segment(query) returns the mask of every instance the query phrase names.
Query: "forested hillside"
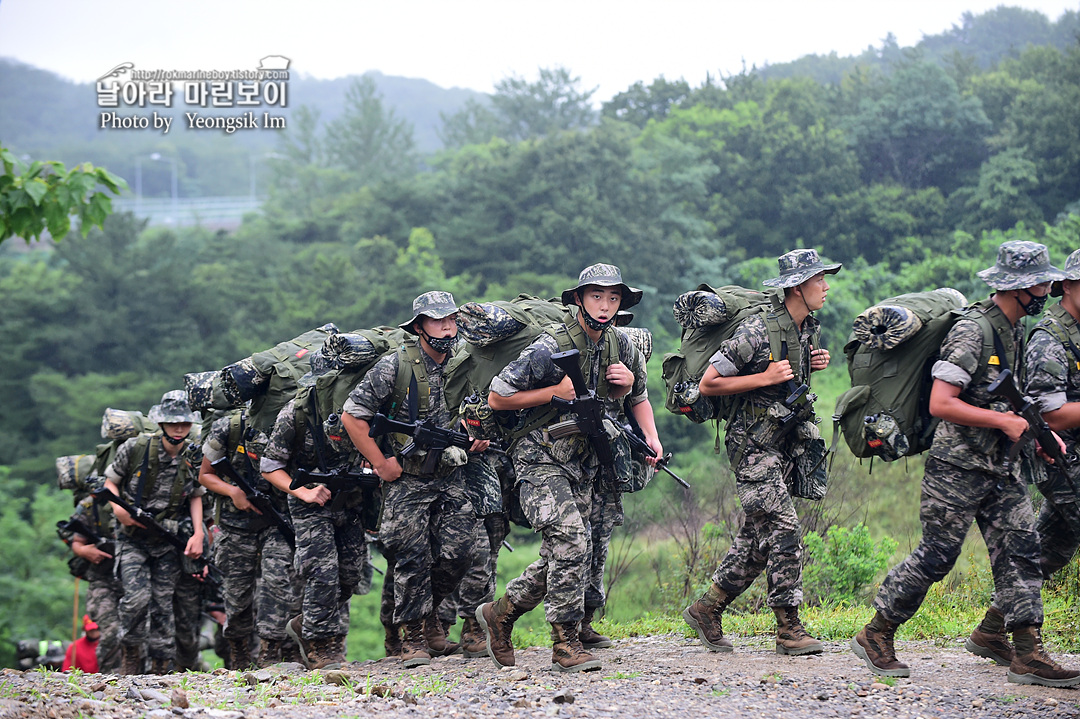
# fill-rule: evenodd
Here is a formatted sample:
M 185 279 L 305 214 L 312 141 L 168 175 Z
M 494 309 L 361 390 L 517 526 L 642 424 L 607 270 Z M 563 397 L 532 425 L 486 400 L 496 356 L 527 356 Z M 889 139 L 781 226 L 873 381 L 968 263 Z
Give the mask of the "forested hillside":
M 8 505 L 0 524 L 32 516 L 42 545 L 24 543 L 4 561 L 17 587 L 63 551 L 48 535 L 49 512 L 67 504 L 38 489 L 55 482 L 54 457 L 93 451 L 105 406 L 147 410 L 166 390 L 181 387 L 184 372 L 214 369 L 330 320 L 347 329 L 403 322 L 414 295 L 435 288 L 452 290 L 459 301 L 510 298 L 521 292 L 551 297 L 570 284 L 581 267 L 601 260 L 619 264 L 629 282 L 646 290 L 634 323 L 651 328 L 657 341 L 649 379 L 664 443 L 707 480 L 702 463 L 712 452 L 713 430 L 669 415 L 661 409 L 660 361 L 679 341 L 670 308 L 676 296 L 700 283 L 756 285 L 776 272 L 775 256 L 794 247 L 817 247 L 829 260 L 844 262 L 820 314 L 834 365 L 824 383 L 835 391 L 845 380 L 842 349 L 855 314 L 880 298 L 948 285 L 975 299 L 988 293 L 974 273 L 994 262 L 994 249 L 1006 238 L 1046 242 L 1056 264 L 1080 246 L 1080 43 L 1060 34 L 1077 25 L 1076 12 L 994 47 L 979 18 L 970 19 L 972 44 L 961 33 L 923 40 L 922 47 L 845 59 L 839 79 L 751 71 L 696 86 L 662 78 L 643 80 L 594 110 L 589 89 L 566 69 L 546 69 L 537 80 L 506 79 L 488 101 L 474 98 L 444 111 L 443 151 L 423 153 L 413 124 L 371 79 L 352 83 L 336 118 L 320 118 L 314 108 L 294 107 L 287 132 L 277 138 L 269 200 L 235 234 L 147 229 L 131 215 L 115 215 L 102 230 L 31 250 L 11 240 L 0 246 L 0 340 L 5 356 L 0 384 L 0 472 L 9 495 L 26 503 Z M 80 158 L 78 134 L 59 116 L 20 138 L 46 149 L 45 131 L 55 119 L 57 160 L 93 160 L 122 175 L 121 142 Z M 240 169 L 189 176 L 193 188 L 212 193 L 215 173 L 245 187 L 248 152 L 238 137 L 178 150 L 197 158 L 234 153 Z M 15 118 L 7 85 L 27 70 L 0 64 L 0 139 L 19 153 L 25 148 L 9 140 Z M 36 623 L 63 622 L 65 598 L 49 595 Z M 0 638 L 25 624 L 14 605 L 0 610 Z M 55 102 L 81 104 L 76 87 Z M 51 91 L 37 99 L 22 93 L 19 102 L 50 103 Z M 823 399 L 818 415 L 828 417 L 833 407 Z

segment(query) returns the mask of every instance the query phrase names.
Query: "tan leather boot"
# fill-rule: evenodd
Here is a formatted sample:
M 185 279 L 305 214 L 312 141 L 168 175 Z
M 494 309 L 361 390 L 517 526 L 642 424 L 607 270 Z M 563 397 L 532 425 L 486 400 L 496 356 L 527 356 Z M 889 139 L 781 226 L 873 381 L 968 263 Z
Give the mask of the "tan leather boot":
M 793 606 L 773 608 L 777 621 L 776 653 L 782 655 L 790 655 L 794 656 L 823 653 L 824 649 L 823 644 L 808 633 L 803 626 L 799 617 L 798 608 Z
M 470 617 L 463 620 L 463 624 L 460 639 L 463 656 L 467 658 L 471 658 L 487 656 L 486 636 L 478 621 L 474 617 Z
M 722 620 L 722 613 L 734 598 L 727 596 L 727 592 L 714 583 L 702 597 L 684 610 L 682 615 L 687 624 L 695 630 L 702 642 L 710 651 L 727 653 L 733 651 L 733 644 L 723 635 Z
M 143 658 L 140 646 L 133 646 L 121 645 L 121 674 L 128 675 L 141 675 L 143 672 Z
M 449 640 L 444 625 L 438 616 L 434 612 L 423 619 L 423 630 L 429 654 L 433 657 L 452 655 L 460 649 L 460 645 Z
M 225 668 L 231 670 L 239 670 L 248 668 L 252 662 L 250 647 L 248 637 L 241 638 L 226 638 L 227 650 L 229 661 L 225 663 Z
M 286 635 L 292 639 L 300 654 L 300 660 L 308 670 L 312 669 L 314 663 L 311 658 L 310 654 L 313 648 L 311 641 L 303 638 L 302 631 L 302 615 L 298 615 L 290 620 L 286 625 Z
M 1015 654 L 1011 662 L 1007 676 L 1009 682 L 1020 684 L 1034 684 L 1052 687 L 1070 687 L 1080 684 L 1080 671 L 1063 669 L 1046 651 L 1042 643 L 1040 627 L 1036 624 L 1014 628 L 1013 635 Z
M 601 662 L 583 647 L 579 638 L 578 625 L 576 622 L 552 624 L 552 671 L 575 672 L 599 670 L 601 666 Z
M 345 662 L 344 647 L 344 637 L 332 636 L 313 639 L 309 641 L 310 647 L 309 659 L 311 663 L 310 669 L 314 670 L 321 669 L 340 669 Z
M 149 673 L 155 675 L 166 675 L 171 671 L 172 660 L 168 658 L 154 657 L 150 657 L 150 664 Z
M 593 607 L 585 607 L 585 614 L 580 626 L 579 637 L 583 646 L 587 649 L 606 648 L 611 647 L 613 643 L 610 638 L 601 634 L 594 629 L 591 624 L 595 615 L 597 608 Z
M 286 640 L 270 639 L 263 637 L 260 640 L 260 649 L 256 661 L 257 668 L 265 668 L 276 664 L 282 661 L 282 650 Z
M 910 677 L 910 668 L 896 658 L 894 646 L 894 636 L 899 625 L 888 621 L 879 612 L 851 641 L 850 645 L 854 653 L 864 661 L 873 673 L 884 676 L 901 677 Z
M 395 624 L 384 625 L 384 648 L 387 657 L 399 658 L 402 650 L 402 629 L 401 625 Z
M 507 595 L 503 595 L 495 602 L 482 604 L 476 611 L 476 618 L 481 628 L 485 633 L 486 645 L 488 654 L 499 668 L 516 665 L 511 638 L 514 623 L 525 611 L 517 607 L 509 600 Z
M 1015 653 L 1013 646 L 1009 643 L 1008 638 L 1004 625 L 1005 620 L 1003 614 L 992 605 L 987 611 L 983 619 L 965 642 L 965 649 L 975 655 L 991 659 L 1001 666 L 1010 666 Z
M 424 632 L 424 622 L 421 618 L 404 623 L 404 637 L 402 643 L 401 658 L 404 667 L 408 668 L 430 664 L 431 657 Z

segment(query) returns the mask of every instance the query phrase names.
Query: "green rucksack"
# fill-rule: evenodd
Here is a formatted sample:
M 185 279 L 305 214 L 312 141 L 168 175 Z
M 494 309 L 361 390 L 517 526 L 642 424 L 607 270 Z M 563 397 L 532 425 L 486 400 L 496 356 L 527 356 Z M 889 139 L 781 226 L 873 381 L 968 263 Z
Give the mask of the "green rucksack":
M 673 313 L 677 322 L 683 327 L 679 352 L 666 354 L 662 366 L 662 376 L 667 389 L 665 406 L 670 412 L 682 415 L 696 423 L 729 418 L 739 404 L 739 395 L 712 397 L 700 395 L 698 385 L 709 365 L 709 361 L 724 341 L 731 338 L 742 321 L 756 313 L 766 314 L 783 306 L 783 290 L 754 290 L 732 285 L 715 289 L 703 283 L 696 290 L 682 294 L 674 304 Z M 779 357 L 781 336 L 770 328 L 770 344 L 774 357 Z
M 567 309 L 559 303 L 522 294 L 513 300 L 480 303 L 470 302 L 461 306 L 458 317 L 459 332 L 466 343 L 464 349 L 451 358 L 446 370 L 445 395 L 447 406 L 453 412 L 459 409 L 466 398 L 475 398 L 477 406 L 464 417 L 475 436 L 491 439 L 506 435 L 516 422 L 517 412 L 494 412 L 487 407 L 486 400 L 493 379 L 543 332 L 565 320 Z M 484 418 L 480 426 L 481 419 L 471 416 L 478 411 Z
M 950 287 L 926 292 L 910 293 L 887 299 L 861 313 L 853 323 L 853 331 L 844 349 L 852 386 L 838 398 L 833 418 L 834 430 L 832 445 L 836 444 L 838 430 L 842 430 L 847 444 L 856 457 L 881 457 L 885 462 L 916 455 L 930 448 L 938 421 L 929 413 L 929 396 L 933 380 L 930 374 L 944 338 L 957 319 L 968 316 L 984 326 L 984 345 L 979 367 L 985 368 L 994 354 L 993 331 L 980 309 L 981 303 L 965 309 L 966 299 Z

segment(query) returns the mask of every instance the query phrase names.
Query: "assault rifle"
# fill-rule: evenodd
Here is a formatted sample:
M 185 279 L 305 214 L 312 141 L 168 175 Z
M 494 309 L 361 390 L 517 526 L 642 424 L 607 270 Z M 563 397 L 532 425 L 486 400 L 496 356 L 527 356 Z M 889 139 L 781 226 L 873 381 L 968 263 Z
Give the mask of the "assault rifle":
M 140 507 L 133 506 L 107 488 L 103 487 L 91 493 L 94 498 L 102 502 L 111 502 L 127 511 L 132 518 L 145 527 L 148 532 L 172 545 L 183 555 L 186 548 L 186 542 L 177 535 L 171 532 L 159 523 L 152 514 Z M 219 574 L 218 568 L 208 559 L 203 556 L 196 558 L 190 558 L 200 569 L 209 568 L 211 573 L 206 578 L 212 583 L 220 583 L 215 574 Z
M 269 495 L 260 491 L 254 486 L 239 472 L 238 473 L 226 456 L 210 464 L 217 476 L 223 476 L 229 479 L 245 493 L 245 497 L 258 512 L 272 520 L 279 530 L 291 548 L 295 550 L 295 532 L 288 519 L 279 512 Z
M 318 470 L 297 470 L 290 486 L 291 491 L 310 484 L 322 484 L 335 496 L 330 506 L 331 510 L 336 511 L 340 510 L 347 493 L 351 490 L 358 489 L 370 489 L 379 487 L 380 481 L 376 473 L 368 468 L 349 469 L 345 467 L 335 470 L 322 471 Z
M 612 485 L 616 480 L 615 460 L 610 438 L 604 426 L 604 404 L 588 386 L 579 366 L 579 350 L 573 349 L 551 355 L 552 362 L 569 376 L 573 385 L 576 397 L 570 401 L 557 396 L 552 397 L 551 404 L 562 411 L 571 412 L 576 415 L 578 428 L 588 439 L 599 460 L 602 476 Z
M 68 532 L 80 535 L 88 540 L 99 549 L 111 555 L 115 555 L 113 540 L 100 534 L 89 527 L 86 523 L 79 519 L 75 518 L 58 521 L 57 526 L 58 531 L 63 532 Z
M 1008 460 L 1013 462 L 1027 441 L 1035 439 L 1046 455 L 1052 459 L 1057 468 L 1066 468 L 1068 461 L 1062 452 L 1056 436 L 1038 410 L 1034 403 L 1021 394 L 1015 383 L 1011 370 L 1005 369 L 1000 372 L 997 378 L 988 388 L 988 393 L 992 396 L 1001 396 L 1008 400 L 1014 412 L 1027 420 L 1029 426 L 1017 442 L 1013 442 L 1008 452 Z
M 401 451 L 401 457 L 408 457 L 420 451 L 427 450 L 426 458 L 420 470 L 421 475 L 434 473 L 443 451 L 452 446 L 461 448 L 468 451 L 475 440 L 466 433 L 440 427 L 431 419 L 409 423 L 391 419 L 380 413 L 374 416 L 370 423 L 369 436 L 375 438 L 390 433 L 399 433 L 409 435 L 411 439 Z
M 637 450 L 652 458 L 657 458 L 656 452 L 645 440 L 640 431 L 640 427 L 635 428 L 636 422 L 622 424 L 621 428 L 629 441 L 632 448 Z M 672 453 L 668 452 L 653 465 L 658 470 L 662 470 L 670 476 L 685 489 L 690 489 L 691 485 L 672 471 L 667 465 L 673 457 Z

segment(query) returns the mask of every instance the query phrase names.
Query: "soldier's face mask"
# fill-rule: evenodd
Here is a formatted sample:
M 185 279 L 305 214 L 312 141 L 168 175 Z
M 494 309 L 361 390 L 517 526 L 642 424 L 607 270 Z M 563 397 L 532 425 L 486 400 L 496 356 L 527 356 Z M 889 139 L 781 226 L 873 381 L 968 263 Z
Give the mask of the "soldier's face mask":
M 420 317 L 417 329 L 419 334 L 436 353 L 443 354 L 449 353 L 457 343 L 456 314 L 437 319 L 425 316 Z M 448 336 L 432 336 L 432 332 L 442 333 L 449 329 L 453 333 Z
M 1044 292 L 1041 296 L 1032 294 L 1028 289 L 1020 289 L 1028 298 L 1028 303 L 1019 302 L 1027 315 L 1032 316 L 1038 316 L 1043 312 L 1048 298 L 1048 292 Z M 1039 287 L 1043 287 L 1041 284 Z

